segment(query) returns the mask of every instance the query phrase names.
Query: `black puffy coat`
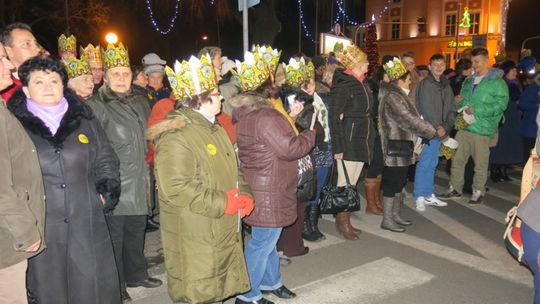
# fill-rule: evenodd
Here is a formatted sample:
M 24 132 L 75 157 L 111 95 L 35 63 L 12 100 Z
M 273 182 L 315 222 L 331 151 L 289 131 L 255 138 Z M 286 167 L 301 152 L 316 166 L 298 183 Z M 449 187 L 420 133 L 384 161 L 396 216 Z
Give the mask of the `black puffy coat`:
M 45 227 L 45 238 L 48 248 L 40 254 L 29 260 L 28 281 L 28 289 L 40 304 L 59 303 L 98 304 L 120 303 L 120 293 L 117 269 L 115 263 L 111 241 L 98 191 L 102 192 L 103 196 L 117 198 L 120 192 L 119 181 L 119 161 L 98 121 L 93 115 L 91 109 L 66 90 L 65 94 L 69 107 L 62 120 L 59 128 L 54 136 L 41 120 L 27 110 L 25 95 L 19 90 L 11 99 L 8 107 L 21 122 L 36 147 L 43 176 L 46 198 Z
M 331 109 L 330 126 L 332 142 L 332 148 L 334 154 L 344 153 L 343 159 L 351 161 L 359 161 L 367 163 L 371 162 L 373 155 L 373 148 L 376 132 L 376 128 L 373 117 L 373 110 L 374 101 L 372 93 L 367 81 L 361 82 L 353 76 L 345 73 L 343 69 L 336 69 L 333 78 L 332 87 L 330 93 L 330 105 Z M 344 118 L 339 119 L 342 113 Z

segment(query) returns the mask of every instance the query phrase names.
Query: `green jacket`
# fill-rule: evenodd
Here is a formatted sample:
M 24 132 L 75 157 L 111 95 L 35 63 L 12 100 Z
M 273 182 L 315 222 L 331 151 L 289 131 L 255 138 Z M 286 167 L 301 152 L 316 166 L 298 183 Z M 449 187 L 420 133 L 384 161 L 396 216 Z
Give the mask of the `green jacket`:
M 0 269 L 17 264 L 39 253 L 45 248 L 44 227 L 45 206 L 42 176 L 35 146 L 18 120 L 7 109 L 4 103 L 0 98 L 0 238 Z M 41 239 L 41 247 L 36 252 L 30 253 L 19 251 L 28 247 Z
M 232 144 L 223 128 L 210 122 L 200 114 L 190 109 L 179 109 L 170 113 L 167 119 L 151 127 L 146 134 L 155 144 L 155 174 L 158 186 L 160 209 L 161 234 L 168 280 L 168 291 L 172 300 L 193 303 L 203 303 L 219 301 L 249 290 L 250 286 L 243 254 L 242 240 L 240 222 L 238 215 L 224 215 L 227 202 L 227 192 L 238 184 L 241 192 L 249 193 L 249 189 L 238 169 L 236 157 Z
M 481 81 L 473 92 L 473 87 L 474 75 L 467 78 L 464 82 L 461 90 L 462 102 L 457 104 L 458 110 L 464 106 L 471 106 L 474 110 L 473 114 L 475 118 L 475 122 L 467 127 L 466 130 L 473 133 L 484 136 L 493 136 L 497 129 L 502 115 L 507 107 L 509 98 L 508 86 L 502 78 L 502 69 L 491 68 L 488 73 Z

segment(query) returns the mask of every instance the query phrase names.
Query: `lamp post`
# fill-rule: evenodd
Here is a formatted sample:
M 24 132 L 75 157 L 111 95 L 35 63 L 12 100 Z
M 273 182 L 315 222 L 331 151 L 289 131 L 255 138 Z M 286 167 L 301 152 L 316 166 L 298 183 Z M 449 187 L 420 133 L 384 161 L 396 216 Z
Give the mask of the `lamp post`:
M 458 11 L 456 17 L 456 40 L 455 52 L 454 57 L 455 63 L 456 65 L 458 60 L 459 46 L 459 24 L 460 24 L 459 20 L 461 12 L 461 7 L 462 5 L 461 0 L 460 0 L 457 5 L 458 5 Z

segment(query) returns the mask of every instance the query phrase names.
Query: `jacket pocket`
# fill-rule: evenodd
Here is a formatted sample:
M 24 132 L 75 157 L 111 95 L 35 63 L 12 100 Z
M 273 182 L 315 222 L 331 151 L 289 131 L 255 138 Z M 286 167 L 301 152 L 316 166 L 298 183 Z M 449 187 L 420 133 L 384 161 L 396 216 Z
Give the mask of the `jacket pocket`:
M 28 201 L 30 200 L 30 196 L 29 191 L 25 188 L 21 187 L 13 186 L 13 188 L 16 193 L 17 197 L 19 200 Z

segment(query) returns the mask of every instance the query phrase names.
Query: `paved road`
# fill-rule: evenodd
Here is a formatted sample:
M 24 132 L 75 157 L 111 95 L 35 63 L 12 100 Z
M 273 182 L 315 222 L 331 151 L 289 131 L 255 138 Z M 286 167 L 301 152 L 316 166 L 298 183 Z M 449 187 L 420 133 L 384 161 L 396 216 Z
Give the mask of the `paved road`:
M 413 220 L 414 225 L 402 234 L 387 232 L 379 228 L 381 217 L 365 214 L 362 210 L 353 216 L 353 224 L 363 230 L 359 241 L 346 241 L 335 231 L 332 216 L 325 216 L 319 225 L 328 238 L 319 243 L 306 243 L 311 249 L 309 255 L 294 258 L 292 264 L 282 268 L 283 282 L 299 295 L 296 299 L 285 301 L 270 297 L 276 303 L 302 304 L 315 303 L 432 304 L 475 304 L 532 303 L 533 291 L 531 273 L 511 258 L 502 245 L 505 213 L 517 202 L 519 191 L 519 181 L 489 184 L 490 190 L 486 196 L 484 205 L 472 206 L 467 205 L 468 197 L 449 202 L 449 206 L 442 208 L 427 207 L 426 212 L 415 212 L 411 194 L 411 185 L 407 186 L 408 193 L 403 213 L 405 218 Z M 147 234 L 147 254 L 152 274 L 165 280 L 164 267 L 158 231 Z M 134 304 L 157 303 L 170 303 L 165 285 L 159 288 L 151 289 L 136 288 L 128 290 L 134 299 Z M 443 172 L 438 172 L 437 181 L 439 188 L 447 185 L 448 179 Z M 514 172 L 514 177 L 518 176 L 519 172 Z M 230 299 L 227 304 L 235 302 Z

